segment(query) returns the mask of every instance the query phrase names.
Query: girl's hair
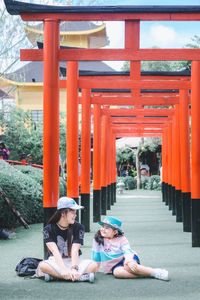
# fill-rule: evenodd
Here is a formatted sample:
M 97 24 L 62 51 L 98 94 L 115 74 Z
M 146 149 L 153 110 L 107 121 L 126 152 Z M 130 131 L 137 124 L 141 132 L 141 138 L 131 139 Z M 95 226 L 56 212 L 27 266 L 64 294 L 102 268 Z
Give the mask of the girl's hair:
M 99 230 L 98 229 L 97 233 L 96 233 L 94 238 L 96 242 L 100 245 L 102 245 L 100 244 L 104 245 L 104 238 L 101 234 L 101 231 Z M 123 234 L 124 233 L 120 233 L 119 230 L 115 235 L 114 237 L 122 236 Z
M 67 209 L 63 208 L 65 209 L 60 209 L 55 212 L 50 219 L 49 218 L 48 224 L 52 224 L 53 225 L 52 230 L 54 230 L 55 231 L 54 227 L 55 225 L 60 219 L 63 213 L 66 214 L 68 213 L 69 209 Z M 67 241 L 68 253 L 68 257 L 71 257 L 72 240 L 73 226 L 73 224 L 70 224 L 67 229 Z

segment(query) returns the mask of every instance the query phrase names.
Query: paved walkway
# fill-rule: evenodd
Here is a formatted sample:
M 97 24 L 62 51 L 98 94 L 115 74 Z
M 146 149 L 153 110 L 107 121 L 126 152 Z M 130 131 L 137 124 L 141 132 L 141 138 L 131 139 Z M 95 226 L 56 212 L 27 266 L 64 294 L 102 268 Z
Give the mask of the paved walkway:
M 178 299 L 183 300 L 195 300 L 200 299 L 200 248 L 191 248 L 191 234 L 182 232 L 182 223 L 176 223 L 175 218 L 161 200 L 161 196 L 160 192 L 142 191 L 126 191 L 124 194 L 117 197 L 117 202 L 108 214 L 120 217 L 124 222 L 124 229 L 129 240 L 134 249 L 140 254 L 142 264 L 154 267 L 163 267 L 169 270 L 171 277 L 171 282 L 165 282 L 153 279 L 147 279 L 125 280 L 114 279 L 111 275 L 105 275 L 98 272 L 95 284 L 83 283 L 53 282 L 49 283 L 36 279 L 35 280 L 19 278 L 15 273 L 14 269 L 18 261 L 24 256 L 43 257 L 42 228 L 41 224 L 32 225 L 30 230 L 26 230 L 22 228 L 18 228 L 16 240 L 0 241 L 0 266 L 1 270 L 0 281 L 0 299 L 5 300 L 9 299 L 44 300 L 54 300 L 69 299 L 80 300 L 92 299 L 112 300 L 116 299 L 153 300 L 161 299 L 168 300 Z M 85 243 L 83 250 L 85 257 L 89 257 L 92 238 L 99 225 L 93 223 L 91 232 L 86 234 Z

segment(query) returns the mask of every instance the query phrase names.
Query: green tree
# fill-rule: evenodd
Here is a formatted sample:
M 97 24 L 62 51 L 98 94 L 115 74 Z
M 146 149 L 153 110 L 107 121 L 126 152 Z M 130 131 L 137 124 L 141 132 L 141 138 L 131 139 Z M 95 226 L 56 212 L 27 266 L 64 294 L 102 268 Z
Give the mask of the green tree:
M 0 114 L 0 120 L 2 125 L 3 135 L 3 140 L 10 151 L 10 159 L 17 160 L 21 160 L 22 156 L 26 157 L 30 154 L 32 158 L 32 163 L 42 164 L 43 158 L 43 123 L 39 122 L 35 123 L 33 120 L 29 111 L 24 111 L 18 108 L 13 108 L 6 119 L 2 112 Z M 66 144 L 66 125 L 65 116 L 62 114 L 60 117 L 61 120 L 60 125 L 60 152 L 63 159 L 65 158 Z

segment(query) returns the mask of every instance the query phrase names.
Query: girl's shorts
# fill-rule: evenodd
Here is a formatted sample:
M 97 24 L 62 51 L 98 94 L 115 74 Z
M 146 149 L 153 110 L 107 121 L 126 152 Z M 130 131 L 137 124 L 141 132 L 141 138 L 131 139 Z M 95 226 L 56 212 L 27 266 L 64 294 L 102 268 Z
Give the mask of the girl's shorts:
M 114 266 L 111 271 L 112 271 L 112 275 L 113 273 L 115 269 L 115 268 L 119 267 L 124 266 L 124 264 L 125 258 L 124 258 Z M 133 260 L 137 262 L 139 264 L 140 264 L 140 260 L 138 256 L 135 254 L 133 256 Z

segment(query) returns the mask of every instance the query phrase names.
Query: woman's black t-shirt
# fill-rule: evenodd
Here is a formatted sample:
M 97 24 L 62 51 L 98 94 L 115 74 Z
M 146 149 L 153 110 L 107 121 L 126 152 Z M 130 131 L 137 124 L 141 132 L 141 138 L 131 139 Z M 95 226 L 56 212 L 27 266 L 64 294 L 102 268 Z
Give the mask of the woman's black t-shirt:
M 62 257 L 68 257 L 68 247 L 67 243 L 68 239 L 69 229 L 67 229 L 63 230 L 59 228 L 57 224 L 49 224 L 44 227 L 43 231 L 43 235 L 45 244 L 49 242 L 55 242 L 57 246 Z M 84 226 L 77 222 L 72 225 L 72 238 L 71 236 L 72 244 L 77 243 L 83 245 L 84 235 Z M 50 252 L 49 255 L 53 255 Z

